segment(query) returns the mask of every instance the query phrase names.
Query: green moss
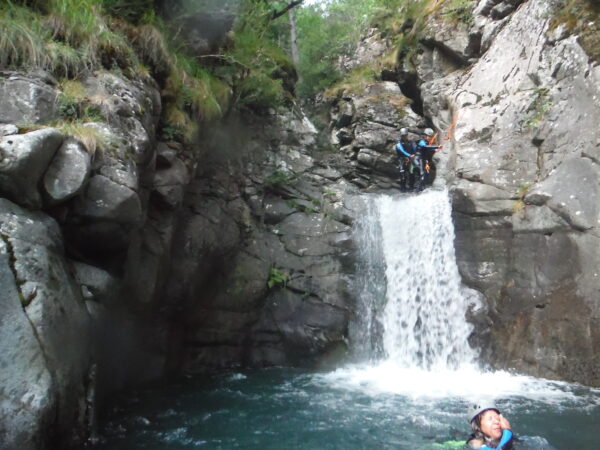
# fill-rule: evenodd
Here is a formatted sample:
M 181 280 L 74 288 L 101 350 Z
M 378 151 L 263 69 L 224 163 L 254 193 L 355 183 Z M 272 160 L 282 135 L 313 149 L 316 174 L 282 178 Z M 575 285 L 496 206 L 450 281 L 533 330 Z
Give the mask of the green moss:
M 267 282 L 267 285 L 270 289 L 275 288 L 281 288 L 286 286 L 290 275 L 286 272 L 273 267 L 270 270 L 269 278 Z

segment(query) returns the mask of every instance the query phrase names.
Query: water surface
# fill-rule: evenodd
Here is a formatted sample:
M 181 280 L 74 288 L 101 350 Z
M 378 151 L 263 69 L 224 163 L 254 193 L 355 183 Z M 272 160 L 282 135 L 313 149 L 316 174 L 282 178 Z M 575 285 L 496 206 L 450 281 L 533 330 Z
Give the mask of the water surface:
M 109 410 L 109 420 L 103 425 L 101 442 L 94 449 L 146 449 L 157 450 L 194 449 L 369 449 L 430 449 L 453 448 L 450 441 L 463 441 L 468 434 L 467 412 L 473 399 L 489 393 L 489 384 L 496 386 L 494 402 L 510 420 L 516 433 L 524 439 L 516 448 L 527 449 L 596 449 L 600 410 L 600 392 L 578 386 L 498 373 L 485 376 L 468 370 L 453 375 L 448 382 L 446 373 L 438 376 L 383 365 L 379 367 L 351 367 L 328 373 L 314 373 L 285 369 L 274 369 L 181 380 L 165 386 L 151 388 L 118 398 Z

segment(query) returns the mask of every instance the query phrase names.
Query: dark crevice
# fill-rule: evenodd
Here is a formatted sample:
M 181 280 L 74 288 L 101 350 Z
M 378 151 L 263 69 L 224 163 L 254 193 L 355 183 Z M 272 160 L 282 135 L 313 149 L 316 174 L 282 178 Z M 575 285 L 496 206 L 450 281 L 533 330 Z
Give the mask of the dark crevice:
M 398 73 L 397 80 L 398 84 L 403 95 L 412 100 L 411 107 L 414 112 L 419 116 L 423 116 L 424 114 L 423 102 L 419 85 L 418 75 L 414 72 L 401 71 L 403 72 Z
M 5 234 L 1 234 L 2 239 L 6 246 L 8 254 L 9 262 L 9 267 L 13 275 L 15 282 L 15 284 L 20 301 L 23 307 L 27 306 L 24 301 L 24 297 L 20 287 L 24 283 L 20 281 L 15 267 L 16 259 L 13 246 L 10 241 L 9 236 Z
M 58 395 L 58 389 L 57 374 L 53 367 L 52 361 L 44 345 L 43 340 L 39 333 L 37 328 L 27 313 L 26 308 L 35 296 L 27 301 L 21 289 L 22 282 L 18 276 L 15 264 L 17 259 L 15 253 L 14 248 L 10 240 L 9 236 L 1 233 L 1 237 L 5 244 L 7 249 L 9 260 L 9 267 L 14 277 L 15 285 L 23 311 L 25 318 L 31 327 L 32 333 L 39 346 L 40 352 L 51 380 L 52 391 L 56 393 L 55 406 L 53 410 L 53 416 L 50 422 L 50 429 L 56 429 L 53 424 L 57 423 L 60 416 L 60 395 Z M 55 440 L 59 437 L 54 436 Z M 49 435 L 53 436 L 50 431 Z

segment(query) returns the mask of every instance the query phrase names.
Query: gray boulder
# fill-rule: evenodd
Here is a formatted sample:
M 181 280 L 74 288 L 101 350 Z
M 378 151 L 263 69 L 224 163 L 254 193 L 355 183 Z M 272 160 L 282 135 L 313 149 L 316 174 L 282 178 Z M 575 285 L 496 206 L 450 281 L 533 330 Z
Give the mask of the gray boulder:
M 103 269 L 80 262 L 73 262 L 72 266 L 74 270 L 75 278 L 81 288 L 82 297 L 87 301 L 92 301 L 107 305 L 111 304 L 117 295 L 117 290 L 119 285 L 118 280 Z
M 154 174 L 153 187 L 153 193 L 160 204 L 169 209 L 174 210 L 182 203 L 185 187 L 189 182 L 191 177 L 188 169 L 184 162 L 174 155 L 167 163 L 161 164 Z
M 15 125 L 9 124 L 0 124 L 0 137 L 18 134 L 18 129 Z
M 91 168 L 91 157 L 84 146 L 78 140 L 71 138 L 66 139 L 58 150 L 44 176 L 43 183 L 43 187 L 51 205 L 63 202 L 77 195 L 83 188 L 89 177 Z
M 90 220 L 113 222 L 127 226 L 134 227 L 140 224 L 142 219 L 142 210 L 140 200 L 138 194 L 129 187 L 119 184 L 112 180 L 102 175 L 94 175 L 90 180 L 83 196 L 78 201 L 75 210 L 76 214 L 83 218 Z
M 31 124 L 46 123 L 51 120 L 58 118 L 58 92 L 42 80 L 27 77 L 16 74 L 7 78 L 0 78 L 0 123 L 25 124 Z
M 48 128 L 27 133 L 23 135 L 11 135 L 0 138 L 0 192 L 6 197 L 24 206 L 35 209 L 41 208 L 42 198 L 38 189 L 38 185 L 44 173 L 63 141 L 64 137 L 58 130 Z

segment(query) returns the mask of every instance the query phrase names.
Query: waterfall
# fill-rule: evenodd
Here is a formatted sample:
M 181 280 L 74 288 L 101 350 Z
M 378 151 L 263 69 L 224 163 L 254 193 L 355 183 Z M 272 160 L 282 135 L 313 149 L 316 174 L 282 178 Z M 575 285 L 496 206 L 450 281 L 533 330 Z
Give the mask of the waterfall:
M 361 361 L 368 360 L 372 362 L 380 360 L 384 355 L 382 336 L 382 324 L 379 317 L 385 306 L 386 286 L 385 260 L 381 236 L 382 232 L 377 205 L 372 197 L 366 197 L 363 213 L 355 224 L 355 233 L 358 245 L 359 256 L 356 272 L 356 286 L 355 291 L 359 300 L 356 309 L 356 321 L 350 324 L 350 338 L 353 343 L 352 348 L 357 360 Z
M 467 339 L 473 328 L 465 319 L 470 297 L 462 287 L 455 259 L 454 246 L 454 235 L 449 198 L 446 190 L 429 190 L 418 195 L 408 196 L 380 196 L 369 199 L 365 218 L 359 228 L 362 256 L 364 260 L 359 282 L 362 292 L 361 304 L 371 312 L 361 311 L 363 332 L 360 341 L 363 346 L 368 342 L 385 359 L 400 367 L 430 369 L 454 369 L 474 362 L 476 355 L 469 345 Z

